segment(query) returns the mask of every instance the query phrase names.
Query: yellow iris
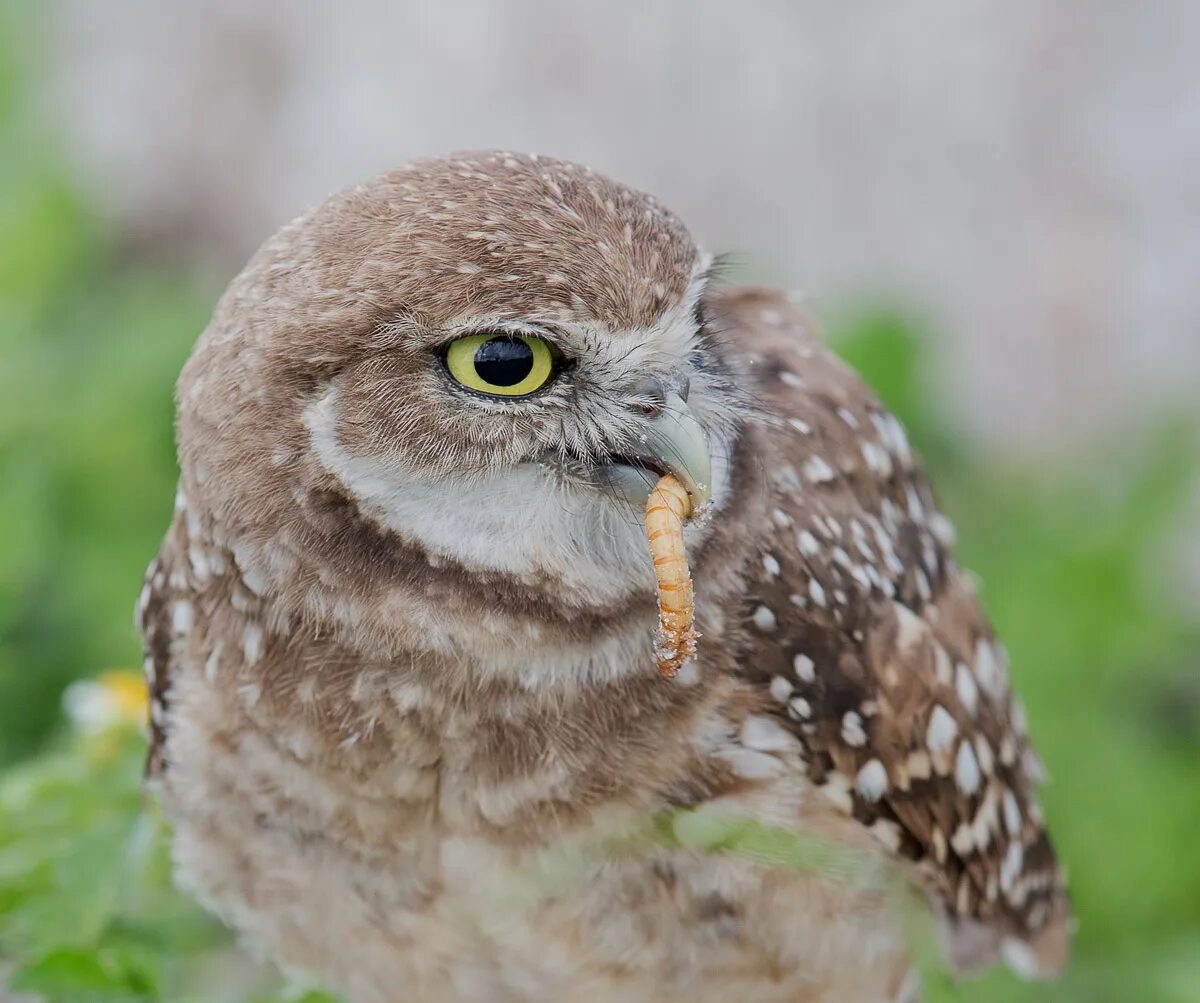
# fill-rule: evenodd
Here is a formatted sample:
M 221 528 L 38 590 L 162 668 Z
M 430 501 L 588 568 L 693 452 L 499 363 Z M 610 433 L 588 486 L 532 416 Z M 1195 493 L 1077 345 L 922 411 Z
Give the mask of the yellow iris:
M 516 397 L 527 396 L 544 386 L 553 375 L 554 359 L 549 343 L 540 338 L 517 334 L 484 333 L 461 338 L 450 344 L 445 357 L 446 368 L 454 379 L 463 386 L 477 392 L 495 396 Z

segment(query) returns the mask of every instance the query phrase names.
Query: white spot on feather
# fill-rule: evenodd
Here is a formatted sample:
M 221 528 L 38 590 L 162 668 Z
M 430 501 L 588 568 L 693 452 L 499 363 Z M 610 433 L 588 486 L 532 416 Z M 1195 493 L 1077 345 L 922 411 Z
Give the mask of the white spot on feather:
M 804 467 L 804 473 L 808 480 L 815 484 L 826 483 L 835 479 L 836 474 L 833 468 L 820 456 L 814 456 L 807 461 Z
M 753 614 L 753 622 L 757 629 L 764 632 L 769 632 L 775 630 L 777 624 L 777 620 L 773 611 L 768 607 L 764 605 L 759 605 L 755 610 Z
M 958 726 L 954 719 L 946 709 L 940 705 L 935 705 L 929 719 L 926 735 L 926 745 L 930 751 L 936 753 L 947 749 L 954 740 L 958 731 Z
M 841 732 L 842 739 L 849 745 L 855 747 L 860 747 L 866 745 L 867 737 L 863 727 L 862 717 L 856 711 L 847 711 L 842 719 Z
M 745 779 L 765 779 L 777 776 L 785 770 L 785 763 L 772 755 L 747 748 L 739 748 L 719 753 L 736 775 Z
M 797 546 L 800 552 L 807 556 L 816 556 L 820 551 L 820 543 L 812 532 L 805 530 L 798 534 L 797 539 Z
M 972 796 L 978 791 L 981 779 L 980 768 L 974 751 L 970 743 L 965 741 L 960 744 L 955 765 L 955 784 L 964 796 Z
M 771 718 L 761 715 L 751 715 L 744 721 L 740 733 L 740 741 L 744 747 L 762 752 L 775 752 L 793 749 L 796 745 L 796 738 Z
M 1042 971 L 1034 952 L 1028 944 L 1014 937 L 1006 937 L 1002 944 L 1001 951 L 1002 957 L 1007 966 L 1018 976 L 1023 979 L 1030 980 L 1037 978 Z
M 893 602 L 893 610 L 897 620 L 898 630 L 896 643 L 898 649 L 902 654 L 922 639 L 927 629 L 926 623 L 910 609 L 902 603 Z
M 978 703 L 978 688 L 970 668 L 964 663 L 959 662 L 955 670 L 955 688 L 959 699 L 968 713 L 973 716 L 977 713 Z
M 1022 822 L 1020 808 L 1016 797 L 1011 790 L 1006 789 L 1003 798 L 1003 814 L 1006 829 L 1010 836 L 1017 837 L 1021 834 Z
M 855 782 L 855 788 L 860 796 L 865 800 L 873 802 L 878 801 L 888 789 L 888 779 L 886 770 L 882 762 L 877 758 L 872 758 L 858 772 Z
M 790 700 L 788 707 L 789 715 L 801 720 L 808 720 L 812 715 L 812 709 L 810 703 L 802 697 L 795 697 Z

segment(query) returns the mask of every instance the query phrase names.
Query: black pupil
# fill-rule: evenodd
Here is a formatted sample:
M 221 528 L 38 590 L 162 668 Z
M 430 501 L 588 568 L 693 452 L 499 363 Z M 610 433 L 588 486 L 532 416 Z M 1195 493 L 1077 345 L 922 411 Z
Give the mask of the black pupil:
M 505 337 L 494 337 L 483 343 L 476 351 L 474 358 L 475 369 L 481 379 L 494 386 L 509 387 L 520 383 L 531 373 L 534 363 L 533 352 L 529 345 L 522 341 Z

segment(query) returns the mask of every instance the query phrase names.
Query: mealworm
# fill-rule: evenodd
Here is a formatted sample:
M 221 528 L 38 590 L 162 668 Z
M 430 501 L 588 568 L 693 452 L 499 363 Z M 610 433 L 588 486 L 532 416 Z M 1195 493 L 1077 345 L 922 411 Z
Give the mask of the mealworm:
M 647 500 L 645 514 L 645 527 L 656 578 L 659 613 L 659 626 L 655 650 L 660 674 L 665 678 L 672 678 L 683 664 L 695 657 L 697 636 L 694 626 L 694 593 L 684 544 L 683 525 L 691 513 L 692 505 L 686 489 L 674 476 L 667 474 L 659 480 Z

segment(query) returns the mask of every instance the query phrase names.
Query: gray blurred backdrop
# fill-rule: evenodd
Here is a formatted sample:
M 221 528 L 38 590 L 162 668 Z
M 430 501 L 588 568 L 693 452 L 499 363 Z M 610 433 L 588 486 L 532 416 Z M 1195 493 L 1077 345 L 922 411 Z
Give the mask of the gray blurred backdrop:
M 541 0 L 411 3 L 365 0 L 336 4 L 69 0 L 56 5 L 44 60 L 46 118 L 58 122 L 81 183 L 92 187 L 135 249 L 208 255 L 222 281 L 271 230 L 334 189 L 417 155 L 496 145 L 581 160 L 657 194 L 683 216 L 709 249 L 732 252 L 749 276 L 806 291 L 821 312 L 872 296 L 914 305 L 944 338 L 940 381 L 965 430 L 997 447 L 1053 456 L 1196 397 L 1200 379 L 1200 4 L 1192 0 L 914 0 L 592 3 Z

